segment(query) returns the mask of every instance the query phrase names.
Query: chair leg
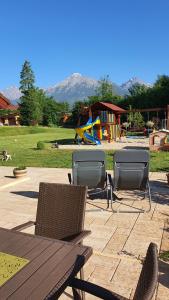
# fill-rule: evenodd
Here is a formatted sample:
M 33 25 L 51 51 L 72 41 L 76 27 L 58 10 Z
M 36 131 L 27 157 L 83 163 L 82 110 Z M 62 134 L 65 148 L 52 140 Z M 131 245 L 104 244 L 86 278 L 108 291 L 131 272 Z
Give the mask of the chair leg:
M 107 186 L 106 190 L 107 204 L 107 208 L 106 209 L 110 208 L 109 207 L 109 191 Z
M 87 194 L 87 198 L 90 198 L 90 196 L 99 194 L 104 192 L 104 193 L 106 192 L 107 203 L 107 207 L 105 208 L 100 207 L 94 204 L 90 203 L 89 204 L 97 207 L 103 210 L 107 210 L 109 207 L 109 199 L 110 201 L 109 196 L 109 186 L 111 189 L 111 186 L 110 185 L 106 183 L 104 188 L 102 189 L 100 188 L 98 192 L 96 189 L 96 191 L 89 194 L 88 192 Z
M 80 270 L 80 279 L 83 280 L 84 280 L 84 271 L 82 267 Z M 86 300 L 85 299 L 85 292 L 83 291 L 77 291 L 81 294 L 81 298 L 78 299 Z
M 74 300 L 85 300 L 85 292 L 83 291 L 72 287 L 73 297 Z M 84 280 L 84 272 L 83 268 L 81 268 L 79 274 L 80 272 L 80 279 L 83 280 Z M 80 244 L 82 244 L 81 242 Z
M 76 300 L 81 300 L 82 299 L 81 295 L 81 291 L 74 288 L 72 288 L 73 294 L 73 299 Z
M 112 178 L 110 174 L 108 174 L 109 182 L 111 190 L 110 191 L 111 207 L 111 208 L 113 212 L 117 212 L 118 211 L 114 211 L 113 208 L 113 202 L 115 202 L 126 205 L 127 204 L 125 204 L 119 201 L 123 199 L 124 198 L 120 198 L 114 193 L 113 188 L 114 187 L 113 184 Z M 148 192 L 149 202 L 149 208 L 146 212 L 150 212 L 149 211 L 151 210 L 151 191 L 149 181 L 147 183 Z M 140 212 L 144 212 L 146 211 L 145 210 L 139 209 L 138 209 Z M 145 199 L 146 193 L 145 191 L 143 199 Z
M 122 198 L 118 197 L 114 192 L 113 189 L 114 188 L 113 181 L 111 175 L 112 174 L 108 174 L 108 177 L 111 190 L 111 197 L 110 195 L 111 200 L 111 208 L 113 211 L 113 207 L 112 206 L 113 206 L 113 202 L 118 202 L 124 198 Z
M 148 190 L 149 204 L 149 210 L 148 208 L 147 212 L 151 211 L 151 191 L 149 181 L 147 183 Z
M 80 298 L 75 298 L 78 300 L 78 299 L 85 300 L 85 292 L 84 291 L 80 291 L 79 289 L 78 293 L 78 297 L 82 297 Z M 84 270 L 82 267 L 80 270 L 80 279 L 83 280 L 84 280 Z M 83 245 L 83 242 L 80 242 L 80 245 Z
M 110 184 L 110 196 L 111 206 L 111 210 L 112 208 L 113 196 L 112 187 Z
M 71 173 L 68 173 L 68 179 L 70 184 L 72 184 L 72 182 Z
M 142 199 L 140 200 L 144 200 L 146 197 L 146 192 L 144 192 L 144 195 Z
M 114 192 L 113 190 L 113 186 L 111 184 L 111 208 L 114 213 L 116 213 L 120 211 L 118 210 L 114 210 L 113 207 L 113 203 L 116 202 L 120 204 L 122 204 L 126 206 L 131 206 L 129 205 L 128 205 L 120 201 L 124 198 L 122 198 L 118 197 Z M 141 209 L 138 209 L 139 212 L 145 212 Z
M 106 209 L 110 208 L 109 207 L 109 185 L 110 187 L 110 195 L 111 193 L 111 189 L 110 182 L 108 185 L 108 175 L 106 171 L 106 176 L 105 180 L 106 184 L 106 191 L 107 201 L 107 205 Z M 110 196 L 110 202 L 111 200 L 111 194 Z

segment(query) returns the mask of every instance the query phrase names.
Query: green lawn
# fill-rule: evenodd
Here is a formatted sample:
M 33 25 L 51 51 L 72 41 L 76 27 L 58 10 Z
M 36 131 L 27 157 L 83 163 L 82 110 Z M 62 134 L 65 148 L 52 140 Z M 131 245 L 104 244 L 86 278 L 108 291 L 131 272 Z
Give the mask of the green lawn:
M 4 162 L 0 160 L 0 165 L 7 166 L 18 166 L 22 165 L 36 167 L 50 167 L 71 168 L 71 160 L 72 150 L 64 150 L 51 148 L 52 143 L 53 143 L 57 140 L 59 144 L 72 143 L 75 133 L 74 129 L 56 128 L 30 127 L 0 127 L 0 152 L 3 150 L 7 150 L 12 156 L 12 161 Z M 150 171 L 162 171 L 166 172 L 169 171 L 169 152 L 151 152 Z M 113 151 L 105 151 L 107 156 L 107 169 L 112 169 L 112 158 Z M 45 144 L 45 150 L 37 150 L 37 142 L 42 140 Z

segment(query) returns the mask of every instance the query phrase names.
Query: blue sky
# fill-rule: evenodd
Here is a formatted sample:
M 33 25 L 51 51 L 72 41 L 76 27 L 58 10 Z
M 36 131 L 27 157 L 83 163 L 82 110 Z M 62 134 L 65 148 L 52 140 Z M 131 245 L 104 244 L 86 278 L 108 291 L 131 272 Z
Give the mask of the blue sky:
M 19 76 L 23 62 L 26 59 L 30 61 L 36 77 L 36 84 L 41 87 L 45 87 L 50 86 L 64 79 L 72 73 L 77 72 L 92 78 L 99 79 L 108 74 L 113 82 L 120 84 L 135 76 L 147 82 L 152 83 L 156 80 L 158 74 L 169 74 L 169 0 L 69 0 L 4 0 L 0 0 L 0 8 L 1 12 L 0 21 L 0 89 L 13 85 L 19 86 Z

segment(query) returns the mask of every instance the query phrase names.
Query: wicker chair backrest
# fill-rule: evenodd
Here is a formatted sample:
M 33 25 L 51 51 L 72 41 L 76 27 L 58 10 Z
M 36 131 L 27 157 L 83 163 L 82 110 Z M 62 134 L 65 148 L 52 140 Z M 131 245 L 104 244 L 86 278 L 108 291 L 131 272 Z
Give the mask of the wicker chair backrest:
M 152 299 L 153 295 L 157 285 L 158 275 L 158 263 L 157 252 L 157 248 L 156 244 L 152 243 L 150 243 L 150 244 L 147 251 L 146 257 L 144 263 L 139 279 L 134 296 L 133 300 L 148 300 Z
M 35 234 L 56 239 L 63 239 L 68 237 L 79 233 L 83 230 L 84 224 L 84 217 L 86 201 L 87 188 L 84 186 L 78 186 L 66 184 L 46 183 L 40 182 L 39 193 L 36 220 L 35 230 Z

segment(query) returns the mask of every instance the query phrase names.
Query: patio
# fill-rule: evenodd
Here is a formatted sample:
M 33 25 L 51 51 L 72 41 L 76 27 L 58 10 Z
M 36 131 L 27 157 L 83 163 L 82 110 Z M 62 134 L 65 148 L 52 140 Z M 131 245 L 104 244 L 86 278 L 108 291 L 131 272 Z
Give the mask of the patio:
M 102 199 L 89 200 L 86 208 L 85 229 L 90 229 L 93 233 L 84 240 L 84 244 L 93 247 L 94 254 L 89 260 L 85 267 L 85 278 L 93 282 L 106 287 L 122 295 L 132 299 L 133 292 L 135 288 L 141 267 L 141 260 L 144 256 L 149 243 L 152 241 L 156 243 L 161 252 L 169 249 L 169 188 L 166 183 L 166 177 L 165 173 L 150 173 L 150 178 L 152 190 L 152 210 L 148 213 L 142 213 L 135 209 L 130 207 L 131 205 L 139 208 L 146 207 L 148 201 L 140 198 L 132 193 L 123 194 L 127 199 L 123 202 L 130 206 L 115 204 L 114 209 L 119 209 L 120 213 L 115 213 L 100 209 L 106 207 L 106 201 Z M 11 228 L 24 222 L 35 219 L 39 182 L 53 182 L 68 183 L 67 174 L 69 169 L 29 168 L 27 177 L 20 179 L 14 179 L 12 176 L 13 167 L 0 167 L 0 190 L 1 194 L 0 201 L 0 226 L 6 228 Z M 169 264 L 160 261 L 160 269 L 159 284 L 154 299 L 159 300 L 165 300 L 169 299 Z M 26 232 L 33 233 L 33 227 L 24 231 Z M 63 295 L 60 299 L 68 299 L 68 295 Z M 86 299 L 93 299 L 95 298 L 87 295 Z

